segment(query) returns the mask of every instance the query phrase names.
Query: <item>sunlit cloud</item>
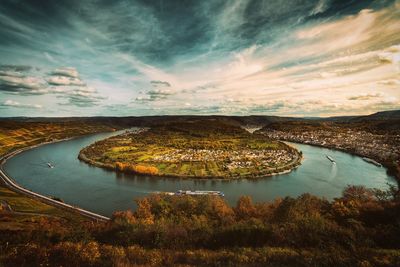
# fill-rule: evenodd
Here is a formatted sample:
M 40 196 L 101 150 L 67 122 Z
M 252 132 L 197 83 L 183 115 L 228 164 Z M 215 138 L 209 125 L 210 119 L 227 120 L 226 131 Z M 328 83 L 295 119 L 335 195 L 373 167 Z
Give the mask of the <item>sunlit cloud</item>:
M 63 67 L 65 68 L 60 68 L 56 69 L 50 73 L 53 75 L 63 76 L 73 78 L 78 78 L 79 76 L 78 72 L 75 68 L 71 67 Z
M 171 87 L 171 84 L 169 82 L 163 81 L 152 81 L 150 82 L 153 87 Z
M 35 109 L 39 109 L 43 108 L 43 106 L 38 104 L 23 104 L 16 101 L 10 100 L 6 100 L 5 102 L 1 103 L 0 104 L 0 108 L 3 107 L 20 108 Z
M 348 100 L 370 100 L 376 98 L 380 98 L 381 96 L 381 94 L 377 93 L 375 94 L 367 94 L 354 96 L 348 97 Z
M 107 4 L 100 0 L 90 1 L 69 1 L 67 5 L 57 1 L 37 6 L 28 2 L 23 6 L 7 0 L 0 7 L 0 102 L 5 103 L 10 94 L 17 103 L 28 103 L 30 99 L 55 111 L 52 115 L 57 115 L 58 108 L 62 106 L 63 114 L 76 114 L 83 107 L 86 115 L 106 114 L 111 115 L 212 114 L 265 114 L 299 116 L 320 116 L 358 114 L 400 108 L 400 1 L 394 0 L 349 2 L 345 5 L 329 0 L 293 0 L 265 1 L 250 0 L 218 1 L 194 1 L 185 5 L 170 1 L 155 1 L 118 1 Z M 30 114 L 22 107 L 13 110 L 9 105 L 10 110 L 3 114 Z

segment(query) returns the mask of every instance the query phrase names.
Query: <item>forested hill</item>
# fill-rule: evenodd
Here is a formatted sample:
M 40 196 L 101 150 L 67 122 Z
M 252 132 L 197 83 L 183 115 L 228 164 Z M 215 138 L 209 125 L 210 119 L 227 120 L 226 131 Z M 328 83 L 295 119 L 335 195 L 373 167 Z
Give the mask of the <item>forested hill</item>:
M 259 115 L 243 116 L 233 116 L 211 115 L 204 116 L 188 115 L 149 116 L 137 117 L 138 116 L 120 117 L 104 117 L 100 116 L 96 117 L 39 117 L 35 118 L 25 117 L 0 118 L 0 122 L 10 121 L 33 122 L 70 122 L 99 123 L 110 125 L 118 125 L 123 127 L 138 126 L 150 126 L 173 123 L 183 123 L 188 122 L 195 123 L 208 122 L 212 121 L 239 126 L 251 125 L 258 126 L 265 126 L 275 123 L 300 122 L 304 122 L 310 125 L 320 125 L 327 122 L 343 124 L 353 124 L 357 127 L 375 128 L 388 129 L 399 129 L 400 125 L 400 109 L 393 111 L 384 111 L 365 116 L 348 116 L 323 118 L 317 117 L 309 118 L 287 117 Z

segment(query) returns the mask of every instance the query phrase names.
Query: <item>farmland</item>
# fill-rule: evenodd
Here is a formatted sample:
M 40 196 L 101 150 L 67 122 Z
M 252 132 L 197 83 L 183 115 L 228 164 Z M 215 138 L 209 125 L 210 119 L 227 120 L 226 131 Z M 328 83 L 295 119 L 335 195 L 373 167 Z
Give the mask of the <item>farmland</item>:
M 185 123 L 156 126 L 140 132 L 130 132 L 101 141 L 87 147 L 81 151 L 80 158 L 85 161 L 100 166 L 123 171 L 154 175 L 190 178 L 250 178 L 266 176 L 289 170 L 299 164 L 301 156 L 297 150 L 283 143 L 271 140 L 260 135 L 251 134 L 241 128 L 226 124 L 207 122 L 207 128 L 197 123 Z

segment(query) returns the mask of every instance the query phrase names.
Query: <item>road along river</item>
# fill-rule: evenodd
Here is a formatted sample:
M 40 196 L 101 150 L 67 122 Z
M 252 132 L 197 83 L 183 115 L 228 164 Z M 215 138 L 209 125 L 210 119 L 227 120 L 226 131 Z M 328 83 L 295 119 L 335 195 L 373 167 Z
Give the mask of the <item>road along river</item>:
M 60 198 L 67 203 L 108 217 L 117 210 L 135 209 L 134 199 L 143 197 L 152 192 L 186 190 L 217 190 L 225 193 L 225 199 L 233 206 L 241 195 L 250 195 L 254 201 L 267 201 L 286 196 L 297 196 L 306 192 L 329 199 L 340 196 L 343 189 L 350 184 L 384 189 L 388 188 L 388 183 L 395 184 L 394 178 L 387 175 L 385 168 L 381 168 L 366 162 L 362 158 L 338 151 L 308 145 L 289 143 L 303 152 L 303 160 L 301 165 L 290 173 L 253 180 L 204 180 L 161 178 L 121 174 L 91 166 L 77 159 L 80 150 L 90 144 L 118 133 L 119 132 L 96 134 L 56 143 L 48 144 L 31 149 L 18 154 L 8 159 L 2 168 L 6 174 L 22 187 L 46 196 L 52 196 Z M 326 157 L 327 154 L 335 160 L 337 164 L 332 164 Z M 53 164 L 54 168 L 48 167 L 47 162 Z

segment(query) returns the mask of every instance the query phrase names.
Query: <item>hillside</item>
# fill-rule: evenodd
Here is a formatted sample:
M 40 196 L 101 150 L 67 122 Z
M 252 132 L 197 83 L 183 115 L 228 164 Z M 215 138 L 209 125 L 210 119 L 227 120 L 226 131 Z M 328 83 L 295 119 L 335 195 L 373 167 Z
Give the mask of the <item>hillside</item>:
M 315 122 L 358 123 L 368 124 L 372 121 L 379 121 L 383 123 L 390 120 L 394 124 L 399 124 L 400 116 L 400 110 L 396 110 L 392 111 L 385 111 L 363 116 L 320 117 L 307 118 L 293 117 L 287 117 L 260 115 L 240 116 L 206 115 L 207 116 L 185 115 L 150 116 L 143 116 L 137 117 L 133 116 L 123 117 L 101 117 L 103 116 L 88 117 L 22 117 L 0 118 L 0 122 L 14 121 L 15 122 L 42 122 L 55 123 L 70 122 L 96 124 L 109 125 L 118 125 L 122 127 L 137 126 L 151 126 L 163 124 L 191 122 L 200 122 L 206 120 L 211 120 L 226 124 L 237 125 L 253 125 L 264 126 L 272 123 L 295 122 Z

